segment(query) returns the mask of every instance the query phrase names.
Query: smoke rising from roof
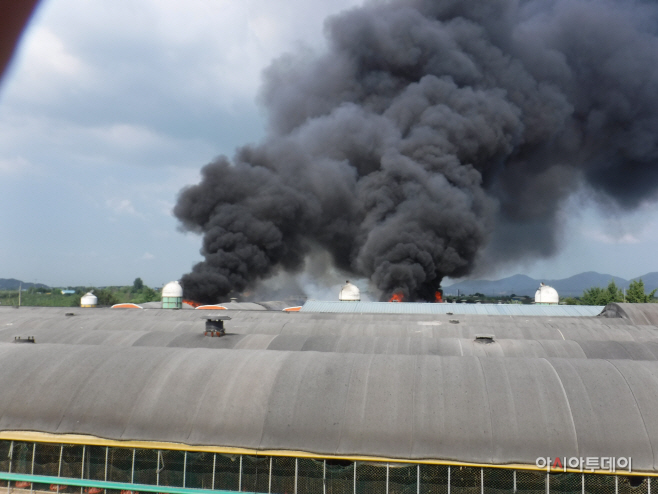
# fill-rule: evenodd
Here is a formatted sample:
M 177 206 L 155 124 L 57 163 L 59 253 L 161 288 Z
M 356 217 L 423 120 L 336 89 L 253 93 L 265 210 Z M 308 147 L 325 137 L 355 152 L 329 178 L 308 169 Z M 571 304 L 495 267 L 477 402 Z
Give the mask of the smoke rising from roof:
M 624 208 L 632 208 L 655 196 L 658 173 L 658 5 L 646 2 L 594 0 L 464 0 L 406 1 L 372 4 L 330 18 L 325 25 L 330 49 L 319 57 L 306 53 L 285 55 L 266 70 L 262 99 L 269 113 L 270 131 L 264 142 L 239 149 L 232 161 L 222 156 L 203 168 L 201 183 L 182 190 L 174 212 L 186 230 L 203 234 L 202 261 L 182 278 L 187 296 L 209 303 L 231 292 L 240 292 L 281 269 L 292 272 L 304 269 L 304 258 L 314 250 L 328 251 L 338 269 L 368 278 L 386 296 L 401 290 L 407 299 L 431 299 L 443 276 L 459 277 L 470 273 L 488 245 L 488 262 L 518 256 L 548 256 L 555 252 L 558 205 L 582 185 Z

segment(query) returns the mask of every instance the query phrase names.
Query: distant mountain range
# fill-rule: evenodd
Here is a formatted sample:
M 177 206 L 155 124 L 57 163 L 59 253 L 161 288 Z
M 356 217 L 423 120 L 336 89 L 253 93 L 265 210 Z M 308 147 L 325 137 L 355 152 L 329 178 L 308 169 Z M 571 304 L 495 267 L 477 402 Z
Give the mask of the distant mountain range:
M 39 288 L 50 288 L 45 284 L 24 282 L 16 279 L 8 279 L 0 278 L 0 290 L 18 290 L 22 283 L 22 288 L 26 289 L 34 287 Z
M 561 297 L 572 296 L 581 296 L 585 290 L 595 286 L 606 287 L 612 279 L 619 288 L 628 288 L 630 282 L 642 278 L 647 292 L 658 287 L 658 272 L 652 272 L 631 280 L 627 280 L 616 276 L 589 271 L 572 276 L 568 278 L 555 280 L 541 279 L 535 279 L 521 274 L 498 280 L 467 280 L 444 287 L 444 294 L 451 295 L 464 294 L 480 293 L 490 296 L 515 294 L 533 296 L 541 282 L 551 286 L 556 289 Z

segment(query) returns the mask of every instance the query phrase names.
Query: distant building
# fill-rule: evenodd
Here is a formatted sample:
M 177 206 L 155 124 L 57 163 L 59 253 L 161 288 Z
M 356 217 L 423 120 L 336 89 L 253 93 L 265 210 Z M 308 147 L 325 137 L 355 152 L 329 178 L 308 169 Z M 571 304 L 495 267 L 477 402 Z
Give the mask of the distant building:
M 61 290 L 61 293 L 64 295 L 71 295 L 75 294 L 75 290 Z

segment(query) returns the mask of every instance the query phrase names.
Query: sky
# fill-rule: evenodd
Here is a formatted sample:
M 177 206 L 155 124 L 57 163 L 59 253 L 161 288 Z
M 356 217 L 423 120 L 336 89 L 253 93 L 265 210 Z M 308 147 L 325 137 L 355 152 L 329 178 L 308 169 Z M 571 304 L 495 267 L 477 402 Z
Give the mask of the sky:
M 200 168 L 221 154 L 232 156 L 238 146 L 260 140 L 265 132 L 265 114 L 259 103 L 260 74 L 276 57 L 301 50 L 324 50 L 323 21 L 328 16 L 361 3 L 354 0 L 319 1 L 315 0 L 186 0 L 132 0 L 126 3 L 109 0 L 43 0 L 31 21 L 0 89 L 0 277 L 58 286 L 81 285 L 127 285 L 140 276 L 147 285 L 158 287 L 185 274 L 200 259 L 201 237 L 180 231 L 171 210 L 182 187 L 198 182 Z M 560 252 L 555 257 L 521 264 L 513 260 L 496 272 L 485 273 L 488 279 L 520 273 L 543 279 L 558 279 L 589 270 L 630 278 L 658 270 L 658 204 L 649 202 L 630 214 L 608 208 L 582 192 L 564 205 Z

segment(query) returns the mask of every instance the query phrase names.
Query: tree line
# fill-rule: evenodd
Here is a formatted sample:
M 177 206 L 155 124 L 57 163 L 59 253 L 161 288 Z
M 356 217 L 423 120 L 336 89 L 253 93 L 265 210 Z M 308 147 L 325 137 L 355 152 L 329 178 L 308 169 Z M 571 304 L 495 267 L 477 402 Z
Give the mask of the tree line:
M 91 292 L 98 298 L 97 306 L 111 306 L 115 304 L 128 302 L 138 304 L 161 300 L 160 292 L 146 286 L 140 278 L 136 278 L 132 285 L 120 286 L 112 286 L 99 288 L 90 286 L 67 287 L 68 290 L 74 290 L 73 294 L 68 295 L 62 294 L 62 288 L 32 287 L 21 292 L 21 305 L 30 306 L 79 307 L 81 299 L 86 293 Z M 17 306 L 19 302 L 19 290 L 0 290 L 0 305 L 10 305 Z
M 593 305 L 602 306 L 611 303 L 647 303 L 656 301 L 654 297 L 658 289 L 655 289 L 649 293 L 645 293 L 645 287 L 643 279 L 631 281 L 629 288 L 625 291 L 617 286 L 613 279 L 606 288 L 594 287 L 588 289 L 584 291 L 582 296 L 577 298 L 571 297 L 565 298 L 562 302 L 567 305 Z

